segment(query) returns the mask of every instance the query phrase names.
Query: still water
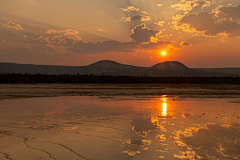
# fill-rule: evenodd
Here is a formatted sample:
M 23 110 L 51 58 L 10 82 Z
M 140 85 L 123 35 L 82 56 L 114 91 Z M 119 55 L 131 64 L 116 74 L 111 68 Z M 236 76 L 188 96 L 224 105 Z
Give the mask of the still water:
M 163 97 L 64 97 L 36 98 L 0 101 L 0 159 L 23 160 L 53 159 L 56 160 L 79 160 L 83 159 L 96 160 L 155 160 L 164 159 L 168 160 L 175 159 L 240 159 L 240 99 L 215 99 L 211 98 L 207 99 L 184 99 L 173 97 L 161 96 Z

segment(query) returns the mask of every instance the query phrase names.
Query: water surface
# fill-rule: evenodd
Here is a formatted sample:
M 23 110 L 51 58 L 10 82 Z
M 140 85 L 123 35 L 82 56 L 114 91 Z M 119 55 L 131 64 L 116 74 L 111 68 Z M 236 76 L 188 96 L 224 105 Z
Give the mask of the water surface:
M 99 160 L 147 160 L 164 159 L 168 160 L 175 159 L 240 159 L 240 119 L 240 99 L 183 99 L 172 97 L 71 97 L 37 98 L 0 101 L 0 159 L 29 160 L 37 159 L 76 160 L 80 159 Z

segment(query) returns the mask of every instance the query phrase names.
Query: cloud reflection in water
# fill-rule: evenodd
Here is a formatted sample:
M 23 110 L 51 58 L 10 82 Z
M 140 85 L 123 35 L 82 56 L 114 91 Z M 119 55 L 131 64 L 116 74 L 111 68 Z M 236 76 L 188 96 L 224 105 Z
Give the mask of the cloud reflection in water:
M 43 149 L 49 152 L 54 148 L 49 149 L 46 142 L 60 143 L 66 146 L 71 146 L 71 149 L 78 153 L 82 153 L 89 159 L 124 159 L 128 160 L 133 159 L 164 159 L 168 160 L 175 159 L 240 159 L 240 154 L 239 150 L 240 146 L 240 122 L 238 118 L 240 115 L 240 104 L 236 103 L 228 103 L 229 99 L 178 99 L 174 101 L 170 97 L 141 99 L 134 98 L 116 101 L 110 99 L 105 100 L 95 97 L 60 97 L 56 98 L 41 98 L 11 101 L 2 101 L 0 104 L 2 123 L 0 134 L 5 137 L 0 145 L 8 154 L 12 155 L 17 154 L 11 152 L 11 144 L 15 143 L 12 138 L 6 138 L 10 135 L 16 138 L 22 143 L 22 138 L 18 139 L 20 134 L 29 139 L 28 144 L 30 146 L 34 144 L 36 148 Z M 93 149 L 99 151 L 99 155 L 92 154 Z M 41 145 L 34 141 L 42 141 Z M 7 144 L 3 147 L 2 144 Z

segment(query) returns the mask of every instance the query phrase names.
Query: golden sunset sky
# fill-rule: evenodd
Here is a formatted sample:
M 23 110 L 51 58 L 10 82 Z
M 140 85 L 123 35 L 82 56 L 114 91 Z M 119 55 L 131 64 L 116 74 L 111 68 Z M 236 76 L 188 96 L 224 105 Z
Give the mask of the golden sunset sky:
M 240 0 L 0 0 L 0 62 L 9 62 L 25 64 L 64 65 L 77 66 L 88 65 L 100 60 L 112 60 L 120 63 L 146 67 L 165 61 L 179 61 L 191 68 L 202 67 L 240 67 Z M 163 51 L 167 52 L 165 56 L 161 54 Z

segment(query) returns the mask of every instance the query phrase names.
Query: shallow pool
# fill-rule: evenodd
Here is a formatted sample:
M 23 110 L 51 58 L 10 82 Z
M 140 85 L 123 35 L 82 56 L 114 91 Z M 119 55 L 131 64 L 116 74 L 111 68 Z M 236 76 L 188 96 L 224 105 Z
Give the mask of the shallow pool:
M 215 99 L 211 98 L 207 99 L 202 98 L 198 99 L 184 99 L 164 96 L 158 97 L 95 97 L 63 97 L 35 98 L 0 101 L 0 159 L 29 160 L 39 159 L 74 160 L 82 159 L 97 160 L 147 160 L 164 159 L 168 160 L 175 159 L 240 159 L 240 99 Z

